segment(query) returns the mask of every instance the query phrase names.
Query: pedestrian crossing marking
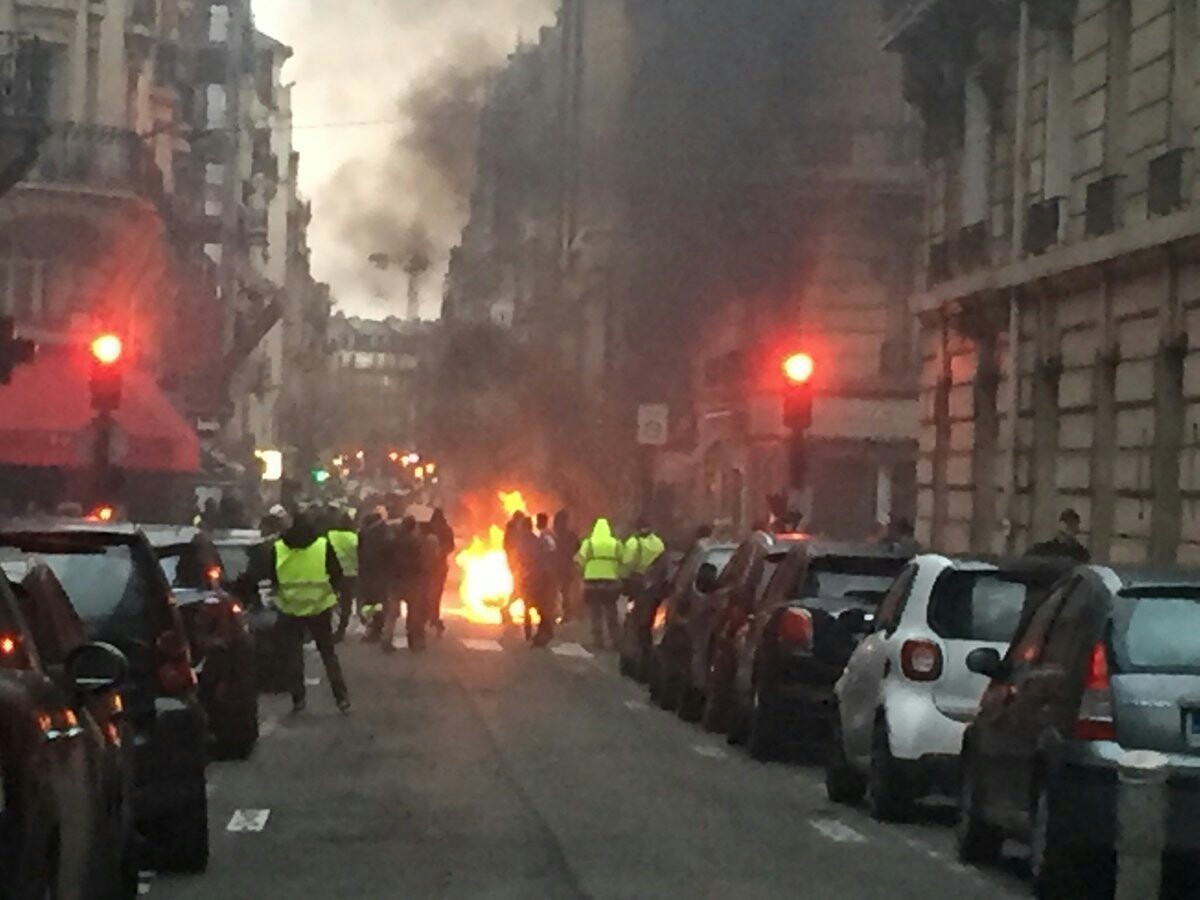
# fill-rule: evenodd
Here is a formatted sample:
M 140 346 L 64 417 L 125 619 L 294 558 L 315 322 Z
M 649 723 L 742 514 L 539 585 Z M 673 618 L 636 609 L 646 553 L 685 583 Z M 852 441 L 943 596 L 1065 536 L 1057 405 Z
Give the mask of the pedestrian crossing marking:
M 489 639 L 471 639 L 463 638 L 462 643 L 465 648 L 475 651 L 498 652 L 503 652 L 503 647 L 498 641 Z
M 589 659 L 593 658 L 593 654 L 578 643 L 569 642 L 558 644 L 554 644 L 550 646 L 551 652 L 559 656 L 571 658 Z
M 239 809 L 234 812 L 227 826 L 227 832 L 262 832 L 270 816 L 270 809 Z

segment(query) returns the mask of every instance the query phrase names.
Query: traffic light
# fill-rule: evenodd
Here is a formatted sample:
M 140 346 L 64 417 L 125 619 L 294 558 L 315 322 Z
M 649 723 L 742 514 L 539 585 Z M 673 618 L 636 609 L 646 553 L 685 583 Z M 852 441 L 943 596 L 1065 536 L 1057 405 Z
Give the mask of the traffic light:
M 803 352 L 790 354 L 783 362 L 783 371 L 787 383 L 784 396 L 784 424 L 794 432 L 802 432 L 811 426 L 813 419 L 813 403 L 812 380 L 815 370 L 814 360 L 810 354 Z
M 0 384 L 9 384 L 15 367 L 32 361 L 36 352 L 36 344 L 30 340 L 15 337 L 15 324 L 12 317 L 1 317 L 0 322 Z
M 316 484 L 322 485 L 329 481 L 331 474 L 328 470 L 321 468 L 313 468 L 310 473 L 312 481 Z
M 112 333 L 102 333 L 94 338 L 90 345 L 92 360 L 92 369 L 90 382 L 92 407 L 98 412 L 109 413 L 119 408 L 122 399 L 123 377 L 123 343 L 120 337 Z

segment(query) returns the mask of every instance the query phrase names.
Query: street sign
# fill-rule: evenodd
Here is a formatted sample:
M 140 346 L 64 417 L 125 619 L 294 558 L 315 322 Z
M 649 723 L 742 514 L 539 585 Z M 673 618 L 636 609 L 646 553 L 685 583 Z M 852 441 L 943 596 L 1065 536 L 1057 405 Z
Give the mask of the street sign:
M 668 439 L 668 425 L 669 407 L 665 404 L 643 404 L 638 407 L 638 420 L 637 441 L 640 446 L 664 446 Z

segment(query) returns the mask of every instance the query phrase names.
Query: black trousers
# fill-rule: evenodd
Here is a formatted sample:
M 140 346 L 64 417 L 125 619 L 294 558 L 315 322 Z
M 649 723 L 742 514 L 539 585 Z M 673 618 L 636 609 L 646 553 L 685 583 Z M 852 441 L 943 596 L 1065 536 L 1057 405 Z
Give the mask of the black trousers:
M 338 624 L 336 633 L 344 636 L 354 612 L 354 606 L 357 590 L 357 577 L 351 576 L 344 576 L 338 595 L 339 602 L 338 606 L 339 614 Z
M 348 691 L 336 653 L 332 630 L 333 608 L 313 616 L 299 617 L 281 614 L 278 623 L 285 644 L 285 684 L 294 701 L 304 700 L 306 692 L 303 651 L 306 633 L 312 636 L 323 662 L 334 698 L 338 701 L 348 698 Z

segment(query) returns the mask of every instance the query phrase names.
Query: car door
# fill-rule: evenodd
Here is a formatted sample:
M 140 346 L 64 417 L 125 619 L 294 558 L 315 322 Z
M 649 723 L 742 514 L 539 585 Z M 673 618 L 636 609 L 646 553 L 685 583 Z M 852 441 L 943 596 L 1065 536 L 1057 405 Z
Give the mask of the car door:
M 1024 813 L 1030 794 L 1031 776 L 1030 746 L 1034 738 L 1046 671 L 1043 662 L 1048 637 L 1074 583 L 1070 582 L 1052 592 L 1031 614 L 1007 652 L 1004 677 L 991 682 L 983 694 L 974 739 L 979 762 L 983 794 L 992 814 L 999 820 L 1014 824 Z
M 900 574 L 881 603 L 872 632 L 863 639 L 852 655 L 835 689 L 838 700 L 846 754 L 850 759 L 864 762 L 869 758 L 872 733 L 883 680 L 891 653 L 891 644 L 909 597 L 921 573 L 920 563 L 912 563 Z
M 727 606 L 735 602 L 752 569 L 758 552 L 756 542 L 748 541 L 739 546 L 722 571 L 718 579 L 716 590 L 708 594 L 698 594 L 692 615 L 688 618 L 689 638 L 689 677 L 691 685 L 698 689 L 703 687 L 706 680 L 710 639 L 718 622 Z

